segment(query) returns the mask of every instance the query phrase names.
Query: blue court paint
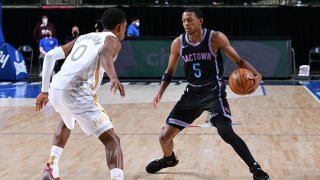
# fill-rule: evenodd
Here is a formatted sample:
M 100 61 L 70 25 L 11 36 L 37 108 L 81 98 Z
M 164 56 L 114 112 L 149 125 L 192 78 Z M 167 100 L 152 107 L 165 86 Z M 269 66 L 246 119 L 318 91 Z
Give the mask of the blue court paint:
M 266 92 L 263 84 L 260 85 L 263 93 L 263 96 L 266 96 Z
M 313 82 L 305 83 L 305 87 L 308 88 L 309 91 L 313 94 L 316 99 L 317 97 L 317 99 L 320 103 L 320 80 L 319 82 L 315 81 L 316 82 L 311 81 Z
M 8 83 L 10 84 L 2 83 L 0 85 L 0 98 L 36 98 L 36 97 L 39 93 L 41 89 L 41 84 L 39 83 L 32 83 L 22 82 L 19 82 L 15 83 Z

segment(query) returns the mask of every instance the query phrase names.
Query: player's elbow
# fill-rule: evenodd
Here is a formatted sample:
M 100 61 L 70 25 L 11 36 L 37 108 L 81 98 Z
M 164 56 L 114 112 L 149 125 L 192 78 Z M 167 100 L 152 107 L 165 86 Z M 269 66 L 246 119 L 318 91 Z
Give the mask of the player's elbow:
M 53 55 L 52 51 L 49 51 L 49 52 L 45 54 L 44 60 L 53 59 L 54 57 L 54 53 Z
M 49 60 L 56 60 L 54 61 L 58 60 L 63 59 L 65 58 L 65 54 L 62 48 L 60 47 L 56 48 L 55 48 L 46 53 L 44 58 Z

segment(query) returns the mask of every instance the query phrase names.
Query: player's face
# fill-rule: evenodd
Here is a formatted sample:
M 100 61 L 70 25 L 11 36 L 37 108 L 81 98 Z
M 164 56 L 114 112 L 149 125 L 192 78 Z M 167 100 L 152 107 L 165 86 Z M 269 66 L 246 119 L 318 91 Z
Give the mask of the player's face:
M 186 33 L 190 35 L 191 34 L 192 34 L 196 31 L 197 31 L 201 30 L 201 26 L 203 21 L 202 18 L 198 18 L 195 14 L 196 13 L 190 12 L 184 12 L 182 15 L 182 20 L 183 26 L 185 30 Z
M 123 39 L 124 39 L 126 30 L 127 24 L 126 20 L 120 24 L 120 34 L 119 32 L 120 37 L 119 38 L 121 42 Z

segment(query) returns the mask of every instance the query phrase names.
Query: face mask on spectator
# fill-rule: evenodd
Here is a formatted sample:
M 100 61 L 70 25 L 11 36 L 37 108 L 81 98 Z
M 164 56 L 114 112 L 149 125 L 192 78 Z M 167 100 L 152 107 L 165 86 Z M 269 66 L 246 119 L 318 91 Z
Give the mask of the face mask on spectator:
M 79 32 L 77 31 L 73 31 L 72 34 L 74 36 L 78 36 L 79 34 Z
M 51 34 L 50 33 L 46 33 L 46 37 L 49 37 L 47 38 L 51 37 Z
M 140 25 L 140 24 L 141 23 L 137 22 L 135 23 L 138 28 Z
M 49 20 L 45 18 L 43 20 L 42 18 L 42 23 L 45 27 L 47 25 L 48 21 Z

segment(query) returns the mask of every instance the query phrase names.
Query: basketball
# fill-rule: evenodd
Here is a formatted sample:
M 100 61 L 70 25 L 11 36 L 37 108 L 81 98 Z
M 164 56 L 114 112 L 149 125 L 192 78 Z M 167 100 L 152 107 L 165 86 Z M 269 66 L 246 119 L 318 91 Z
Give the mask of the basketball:
M 254 86 L 255 82 L 254 80 L 248 78 L 254 76 L 252 72 L 249 70 L 244 68 L 240 68 L 235 70 L 234 70 L 229 77 L 229 81 L 228 81 L 230 89 L 235 93 L 239 95 L 246 95 L 248 90 L 252 87 Z

